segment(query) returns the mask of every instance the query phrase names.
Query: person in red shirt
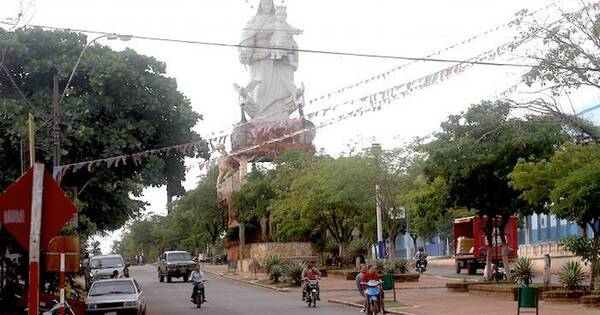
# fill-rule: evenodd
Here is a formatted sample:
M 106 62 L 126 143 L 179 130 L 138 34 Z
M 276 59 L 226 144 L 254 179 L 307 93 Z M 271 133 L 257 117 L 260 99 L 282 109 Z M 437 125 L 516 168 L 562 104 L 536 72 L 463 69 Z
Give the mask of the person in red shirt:
M 381 277 L 377 271 L 376 266 L 374 265 L 370 265 L 368 269 L 368 272 L 363 275 L 360 280 L 360 282 L 363 286 L 363 292 L 367 287 L 366 282 L 373 280 L 382 282 L 381 281 Z M 386 314 L 387 312 L 384 307 L 384 297 L 382 288 L 380 288 L 380 303 L 383 313 Z M 365 311 L 367 308 L 368 299 L 367 301 L 367 295 L 365 293 Z
M 308 281 L 311 280 L 317 280 L 320 275 L 319 271 L 315 269 L 312 265 L 313 264 L 308 264 L 307 268 L 303 273 L 302 277 L 304 280 L 304 284 L 302 292 L 302 300 L 305 300 L 307 292 L 308 285 Z M 317 300 L 320 300 L 320 291 L 318 285 L 317 288 Z

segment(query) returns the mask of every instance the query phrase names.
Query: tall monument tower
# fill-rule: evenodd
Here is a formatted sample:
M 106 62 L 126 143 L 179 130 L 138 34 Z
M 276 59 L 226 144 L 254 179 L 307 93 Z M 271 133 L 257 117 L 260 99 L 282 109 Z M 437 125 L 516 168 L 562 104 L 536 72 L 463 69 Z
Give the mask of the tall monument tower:
M 239 97 L 239 105 L 241 113 L 241 120 L 234 128 L 231 139 L 231 152 L 226 152 L 224 145 L 218 148 L 222 156 L 218 159 L 219 173 L 217 192 L 221 201 L 229 210 L 229 230 L 238 229 L 240 237 L 238 243 L 228 244 L 228 259 L 243 261 L 245 240 L 244 222 L 238 222 L 237 211 L 232 207 L 233 193 L 240 190 L 243 185 L 248 162 L 269 162 L 288 149 L 314 151 L 313 141 L 316 134 L 315 125 L 304 117 L 304 85 L 297 85 L 294 76 L 299 64 L 298 46 L 294 38 L 303 32 L 289 24 L 287 20 L 287 8 L 283 6 L 275 6 L 273 0 L 260 0 L 256 14 L 246 24 L 241 35 L 239 54 L 239 60 L 247 69 L 249 76 L 248 82 L 241 85 L 234 83 L 234 88 Z

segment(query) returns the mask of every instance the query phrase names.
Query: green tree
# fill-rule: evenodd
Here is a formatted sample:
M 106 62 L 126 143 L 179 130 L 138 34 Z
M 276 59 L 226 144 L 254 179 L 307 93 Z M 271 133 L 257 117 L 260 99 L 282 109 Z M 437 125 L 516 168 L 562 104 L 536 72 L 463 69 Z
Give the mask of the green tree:
M 118 52 L 97 44 L 89 47 L 82 59 L 66 96 L 61 104 L 60 126 L 61 130 L 61 163 L 66 164 L 132 153 L 201 139 L 192 129 L 200 119 L 200 115 L 192 111 L 189 99 L 178 91 L 176 81 L 166 76 L 166 65 L 150 57 L 141 55 L 130 49 Z M 46 163 L 48 170 L 52 164 L 52 147 L 51 124 L 53 75 L 59 74 L 61 88 L 65 85 L 76 60 L 87 41 L 87 36 L 78 33 L 59 31 L 45 31 L 35 27 L 9 32 L 0 30 L 0 51 L 4 52 L 0 80 L 0 157 L 4 166 L 0 172 L 0 187 L 5 188 L 20 176 L 21 160 L 20 151 L 22 142 L 26 144 L 26 120 L 28 112 L 33 112 L 37 119 L 36 150 L 38 159 Z M 170 152 L 166 157 L 146 155 L 138 166 L 130 161 L 118 167 L 108 168 L 104 165 L 97 165 L 90 171 L 86 168 L 67 173 L 61 185 L 73 190 L 78 201 L 82 222 L 93 222 L 99 231 L 114 230 L 141 213 L 146 204 L 135 198 L 140 196 L 142 187 L 167 185 L 168 200 L 183 193 L 181 183 L 184 178 L 184 157 L 206 156 L 206 149 L 190 153 Z M 29 107 L 20 95 L 20 90 L 34 107 Z M 91 227 L 82 223 L 81 228 Z
M 294 223 L 287 226 L 293 229 L 293 225 L 313 227 L 309 230 L 325 230 L 339 245 L 339 257 L 346 257 L 348 245 L 352 236 L 352 232 L 359 224 L 373 220 L 374 212 L 374 194 L 373 167 L 363 158 L 351 158 L 343 157 L 336 159 L 323 157 L 293 181 L 292 189 L 288 196 L 279 204 L 284 206 L 280 209 L 279 217 L 286 217 L 295 219 Z
M 254 220 L 258 220 L 261 226 L 262 238 L 263 241 L 268 241 L 269 237 L 268 225 L 267 225 L 270 215 L 269 207 L 276 196 L 272 183 L 273 173 L 258 167 L 253 167 L 253 171 L 247 176 L 245 185 L 239 191 L 234 194 L 234 204 L 233 208 L 238 211 L 238 219 L 243 222 Z
M 421 146 L 421 150 L 428 154 L 424 170 L 431 182 L 439 176 L 447 181 L 449 207 L 473 209 L 477 210 L 478 215 L 490 218 L 501 217 L 499 229 L 503 231 L 511 215 L 529 208 L 518 196 L 519 194 L 508 185 L 509 176 L 518 160 L 523 157 L 537 160 L 550 156 L 557 145 L 565 139 L 560 127 L 552 118 L 531 116 L 522 118 L 510 118 L 510 104 L 503 102 L 490 102 L 486 101 L 471 107 L 460 115 L 454 115 L 441 125 L 442 130 L 434 134 L 431 142 Z M 488 243 L 487 264 L 491 264 L 491 247 L 493 243 L 493 220 L 487 220 L 485 231 Z M 503 263 L 508 266 L 507 244 L 505 236 L 501 233 Z
M 591 263 L 592 273 L 592 289 L 597 277 L 600 243 L 600 144 L 592 143 L 585 145 L 576 145 L 567 143 L 548 160 L 543 160 L 538 162 L 519 160 L 511 176 L 511 185 L 522 192 L 520 197 L 534 205 L 543 205 L 546 210 L 560 218 L 575 222 L 585 229 L 589 227 L 592 231 L 593 237 L 591 242 L 585 241 L 585 235 L 582 239 L 566 242 L 567 247 L 577 254 L 582 256 Z M 589 244 L 588 249 L 580 244 Z M 589 252 L 595 253 L 589 256 Z

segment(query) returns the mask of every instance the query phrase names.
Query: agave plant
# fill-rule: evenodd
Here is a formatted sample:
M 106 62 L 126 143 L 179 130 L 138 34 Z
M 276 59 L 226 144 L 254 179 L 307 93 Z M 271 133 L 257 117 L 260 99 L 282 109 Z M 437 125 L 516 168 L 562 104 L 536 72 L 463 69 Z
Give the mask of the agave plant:
M 334 255 L 338 254 L 339 250 L 339 245 L 337 241 L 333 238 L 332 237 L 328 237 L 325 242 L 324 247 L 324 249 L 325 251 Z
M 395 273 L 403 274 L 407 272 L 408 272 L 408 262 L 406 259 L 402 258 L 395 258 L 393 261 L 393 262 Z
M 526 257 L 519 257 L 514 261 L 512 274 L 515 282 L 519 282 L 526 287 L 528 287 L 534 277 L 535 277 L 533 269 L 533 263 L 531 259 Z
M 279 280 L 283 273 L 282 270 L 282 266 L 280 265 L 272 265 L 270 269 L 270 272 L 268 272 L 269 279 L 273 282 L 279 282 Z
M 283 272 L 287 278 L 293 286 L 300 285 L 302 280 L 302 275 L 307 266 L 304 261 L 292 260 L 288 260 L 283 266 Z
M 269 274 L 271 273 L 273 267 L 277 266 L 281 266 L 282 261 L 281 260 L 280 256 L 276 255 L 270 255 L 265 258 L 264 265 L 266 273 Z
M 368 252 L 370 246 L 372 242 L 371 243 L 368 239 L 362 238 L 354 238 L 349 245 L 349 251 L 351 256 L 354 257 L 365 257 Z
M 559 279 L 560 283 L 566 286 L 568 290 L 573 290 L 580 286 L 581 286 L 582 282 L 586 280 L 586 275 L 583 270 L 580 263 L 575 261 L 569 261 L 562 267 L 562 271 Z

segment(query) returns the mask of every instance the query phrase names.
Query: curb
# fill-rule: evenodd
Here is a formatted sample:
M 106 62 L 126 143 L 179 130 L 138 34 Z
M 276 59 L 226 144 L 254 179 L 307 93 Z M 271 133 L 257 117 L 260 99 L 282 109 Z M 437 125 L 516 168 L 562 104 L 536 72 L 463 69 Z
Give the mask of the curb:
M 363 307 L 363 305 L 361 304 L 355 303 L 337 299 L 328 299 L 328 302 L 331 303 L 344 305 L 362 309 Z M 415 315 L 415 314 L 392 310 L 387 310 L 388 315 L 389 314 L 408 315 Z
M 252 282 L 232 277 L 224 275 L 223 273 L 218 273 L 206 270 L 204 270 L 204 272 L 232 281 L 244 284 L 249 285 L 255 286 L 268 289 L 279 292 L 289 292 L 291 291 L 287 288 L 280 288 L 273 286 L 257 283 Z

